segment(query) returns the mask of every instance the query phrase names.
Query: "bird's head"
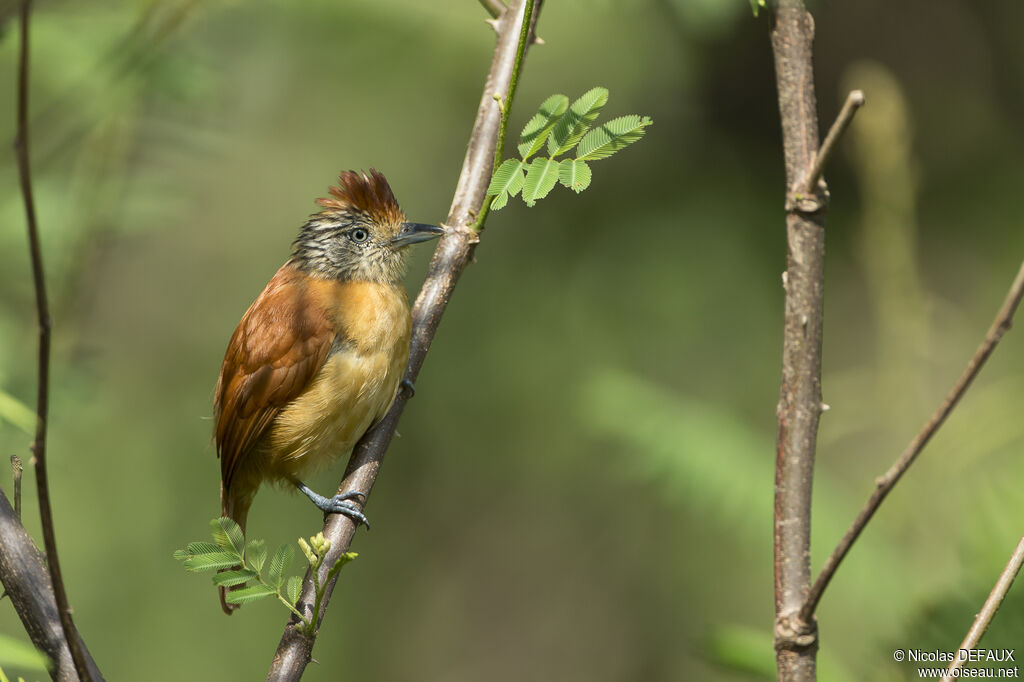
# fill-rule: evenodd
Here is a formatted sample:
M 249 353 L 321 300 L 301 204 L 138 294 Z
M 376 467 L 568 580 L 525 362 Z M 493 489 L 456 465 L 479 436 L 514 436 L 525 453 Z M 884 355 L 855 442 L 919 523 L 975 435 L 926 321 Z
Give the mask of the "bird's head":
M 330 197 L 316 200 L 323 210 L 311 216 L 303 227 L 293 246 L 292 262 L 301 269 L 321 277 L 335 279 L 397 283 L 405 273 L 407 246 L 434 238 L 444 233 L 442 227 L 407 222 L 384 176 L 373 168 L 368 172 L 345 171 L 340 174 L 338 184 L 329 188 Z

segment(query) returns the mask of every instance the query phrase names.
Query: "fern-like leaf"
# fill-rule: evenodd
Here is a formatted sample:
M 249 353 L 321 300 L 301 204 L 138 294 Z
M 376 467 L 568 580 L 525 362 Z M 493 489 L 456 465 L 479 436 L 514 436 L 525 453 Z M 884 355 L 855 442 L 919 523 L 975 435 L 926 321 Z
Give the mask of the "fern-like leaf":
M 252 540 L 247 544 L 246 555 L 246 562 L 256 573 L 261 572 L 267 557 L 267 552 L 264 540 L 260 539 L 258 540 Z
M 221 517 L 210 521 L 211 532 L 216 543 L 219 547 L 227 551 L 233 551 L 240 557 L 244 549 L 244 535 L 238 524 L 233 520 L 227 517 Z
M 536 158 L 530 165 L 525 178 L 522 197 L 528 206 L 534 206 L 537 201 L 547 195 L 554 186 L 558 178 L 558 162 L 547 158 Z
M 564 95 L 556 94 L 547 98 L 541 105 L 537 113 L 528 121 L 521 134 L 521 143 L 517 147 L 524 162 L 542 148 L 548 136 L 558 120 L 565 112 L 569 105 L 569 99 Z
M 584 94 L 574 102 L 569 109 L 557 122 L 547 140 L 549 154 L 553 158 L 570 150 L 590 128 L 607 102 L 609 94 L 608 90 L 602 87 L 595 87 Z
M 298 576 L 292 576 L 287 581 L 285 591 L 285 595 L 290 604 L 295 605 L 301 596 L 301 591 L 302 579 Z
M 221 547 L 213 543 L 207 542 L 192 542 L 187 545 L 186 550 L 189 555 L 195 555 L 217 553 L 223 551 Z
M 571 189 L 577 193 L 581 192 L 588 187 L 591 181 L 592 173 L 586 162 L 572 159 L 565 159 L 559 163 L 558 176 L 559 182 L 566 187 Z
M 233 568 L 239 564 L 240 557 L 229 552 L 221 552 L 188 556 L 184 561 L 184 566 L 188 571 L 198 572 L 223 569 L 226 568 Z
M 596 160 L 606 158 L 621 149 L 639 140 L 644 134 L 646 127 L 652 124 L 650 117 L 635 115 L 627 115 L 612 120 L 591 131 L 584 136 L 577 147 L 576 160 L 583 161 Z
M 291 563 L 294 553 L 294 548 L 290 545 L 281 545 L 274 553 L 271 557 L 265 580 L 269 584 L 276 588 L 281 586 L 283 579 L 283 575 Z
M 256 584 L 237 590 L 226 592 L 225 599 L 228 603 L 237 604 L 243 604 L 276 595 L 276 589 L 262 584 Z
M 241 569 L 237 570 L 226 571 L 218 573 L 212 578 L 215 585 L 228 587 L 240 584 L 257 577 L 256 572 L 248 569 Z
M 496 196 L 491 204 L 491 210 L 498 210 L 506 205 L 509 197 L 514 196 L 521 190 L 524 182 L 523 163 L 517 159 L 508 159 L 501 164 L 492 177 L 486 194 Z

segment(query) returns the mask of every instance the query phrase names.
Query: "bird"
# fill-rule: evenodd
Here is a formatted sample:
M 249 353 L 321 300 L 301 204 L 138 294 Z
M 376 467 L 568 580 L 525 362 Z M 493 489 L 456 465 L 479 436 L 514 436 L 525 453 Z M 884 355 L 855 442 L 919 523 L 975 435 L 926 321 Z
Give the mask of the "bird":
M 324 512 L 345 514 L 359 524 L 368 520 L 351 501 L 363 496 L 353 491 L 328 497 L 313 492 L 301 479 L 351 451 L 360 437 L 387 412 L 398 392 L 409 357 L 412 318 L 403 282 L 409 246 L 444 235 L 443 227 L 407 221 L 385 177 L 373 167 L 368 172 L 343 171 L 327 197 L 316 199 L 321 209 L 307 218 L 293 244 L 290 256 L 243 315 L 228 343 L 214 394 L 214 437 L 221 464 L 221 514 L 232 519 L 243 529 L 254 497 L 263 482 L 294 486 Z M 237 606 L 226 603 L 224 588 L 220 588 L 221 606 L 230 615 Z

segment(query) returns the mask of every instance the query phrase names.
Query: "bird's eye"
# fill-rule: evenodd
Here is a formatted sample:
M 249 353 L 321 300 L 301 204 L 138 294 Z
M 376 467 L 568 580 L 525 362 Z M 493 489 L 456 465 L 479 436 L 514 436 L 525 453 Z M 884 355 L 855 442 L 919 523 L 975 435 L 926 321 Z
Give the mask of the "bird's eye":
M 369 234 L 367 230 L 363 228 L 356 228 L 350 232 L 350 237 L 354 242 L 359 243 L 365 242 L 368 238 Z

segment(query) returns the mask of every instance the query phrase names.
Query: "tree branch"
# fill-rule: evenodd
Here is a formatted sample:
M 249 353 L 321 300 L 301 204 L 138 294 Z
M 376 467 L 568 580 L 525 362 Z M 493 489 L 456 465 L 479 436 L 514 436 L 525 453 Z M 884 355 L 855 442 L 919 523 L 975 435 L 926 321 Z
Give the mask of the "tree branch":
M 774 516 L 775 646 L 779 679 L 785 681 L 810 681 L 816 678 L 817 629 L 815 623 L 797 618 L 810 582 L 810 522 L 812 481 L 818 423 L 822 409 L 820 378 L 821 368 L 825 192 L 815 184 L 812 196 L 795 198 L 803 188 L 801 180 L 808 178 L 818 151 L 818 129 L 813 78 L 812 49 L 814 23 L 800 0 L 780 0 L 774 14 L 771 34 L 782 128 L 787 185 L 787 268 L 785 276 L 785 318 L 780 398 L 777 410 L 778 426 Z
M 499 19 L 505 12 L 508 9 L 502 0 L 479 0 L 480 4 L 489 12 L 493 19 Z
M 1005 333 L 1011 326 L 1013 317 L 1024 295 L 1024 261 L 1021 266 L 1000 309 L 981 344 L 958 380 L 932 416 L 886 473 L 877 480 L 875 489 L 824 565 L 801 608 L 800 616 L 803 620 L 812 617 L 824 591 L 835 573 L 839 565 L 885 498 L 941 426 L 967 390 Z
M 79 678 L 84 681 L 92 680 L 92 675 L 71 617 L 71 610 L 62 579 L 58 557 L 48 485 L 46 461 L 46 444 L 48 409 L 51 324 L 31 180 L 29 146 L 28 111 L 29 77 L 29 23 L 31 11 L 31 0 L 22 0 L 20 10 L 20 45 L 17 98 L 17 131 L 15 144 L 22 194 L 25 207 L 36 298 L 39 335 L 37 422 L 34 440 L 31 448 L 34 456 L 41 521 L 48 566 L 61 625 Z
M 813 165 L 803 187 L 803 191 L 808 194 L 812 193 L 822 175 L 825 166 L 830 158 L 836 144 L 849 125 L 857 111 L 866 102 L 863 92 L 859 90 L 853 90 L 848 96 L 840 112 L 829 131 L 815 156 Z
M 54 663 L 51 673 L 53 680 L 71 681 L 80 679 L 64 633 L 45 560 L 22 525 L 6 496 L 0 491 L 0 579 L 33 644 Z M 103 680 L 102 676 L 80 637 L 78 644 L 82 651 L 92 680 Z
M 405 378 L 415 382 L 458 278 L 471 260 L 479 235 L 472 227 L 476 216 L 481 209 L 492 172 L 501 115 L 493 94 L 503 95 L 506 107 L 512 106 L 508 94 L 513 74 L 518 68 L 516 59 L 525 12 L 532 8 L 530 35 L 540 12 L 541 0 L 515 0 L 497 21 L 497 41 L 491 66 L 487 76 L 463 165 L 447 220 L 448 233 L 442 237 L 429 267 L 428 274 L 412 309 L 413 326 L 410 359 Z M 369 496 L 385 453 L 410 396 L 407 391 L 400 391 L 389 411 L 381 421 L 364 435 L 354 450 L 338 491 L 357 491 Z M 297 619 L 293 617 L 286 626 L 266 680 L 298 680 L 310 658 L 315 638 L 297 630 Z M 326 583 L 321 620 L 337 579 L 328 580 L 327 571 L 349 547 L 357 526 L 347 516 L 329 515 L 323 529 L 324 536 L 332 542 L 320 572 L 320 581 Z M 315 596 L 311 573 L 307 571 L 299 607 L 308 609 Z
M 969 631 L 958 650 L 968 650 L 976 648 L 982 637 L 1021 569 L 1024 559 L 1024 535 L 1020 541 L 981 610 L 977 615 Z M 954 672 L 963 665 L 963 661 L 959 656 L 955 656 L 943 678 L 943 682 L 949 682 L 954 679 Z

